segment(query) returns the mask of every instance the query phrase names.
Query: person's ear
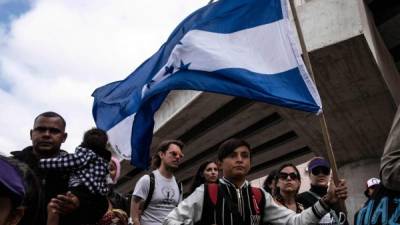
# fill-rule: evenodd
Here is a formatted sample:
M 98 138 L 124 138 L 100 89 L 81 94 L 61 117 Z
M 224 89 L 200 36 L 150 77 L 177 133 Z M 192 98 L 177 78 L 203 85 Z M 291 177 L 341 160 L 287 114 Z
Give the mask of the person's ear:
M 219 171 L 220 169 L 221 171 L 222 165 L 222 161 L 218 160 L 216 163 Z
M 25 211 L 26 208 L 21 206 L 15 209 L 11 212 L 10 213 L 5 224 L 8 225 L 17 225 L 24 215 Z
M 32 141 L 32 136 L 33 130 L 31 128 L 30 133 L 30 138 Z
M 68 136 L 68 133 L 64 133 L 63 139 L 62 143 L 64 143 L 66 140 Z

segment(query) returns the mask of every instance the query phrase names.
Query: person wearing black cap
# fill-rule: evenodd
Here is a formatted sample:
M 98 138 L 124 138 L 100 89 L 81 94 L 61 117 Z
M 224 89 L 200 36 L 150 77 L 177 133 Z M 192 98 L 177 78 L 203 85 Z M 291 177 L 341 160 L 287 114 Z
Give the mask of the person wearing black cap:
M 325 159 L 321 157 L 316 157 L 311 159 L 307 167 L 307 171 L 309 175 L 311 189 L 298 195 L 297 201 L 303 205 L 305 209 L 310 207 L 327 193 L 328 188 L 330 179 L 330 166 L 329 162 Z M 348 224 L 345 214 L 339 210 L 339 205 L 333 205 L 331 211 L 323 217 L 319 223 L 320 224 L 328 225 L 329 224 Z
M 14 159 L 11 159 L 0 155 L 0 225 L 32 224 L 36 224 L 38 216 L 37 206 L 39 191 L 39 185 L 38 181 L 28 166 Z

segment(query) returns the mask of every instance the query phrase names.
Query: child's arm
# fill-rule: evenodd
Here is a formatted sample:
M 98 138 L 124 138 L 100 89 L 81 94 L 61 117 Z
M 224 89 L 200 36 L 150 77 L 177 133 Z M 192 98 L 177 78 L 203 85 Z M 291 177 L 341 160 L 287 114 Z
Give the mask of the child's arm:
M 41 168 L 48 169 L 59 169 L 68 170 L 80 168 L 86 165 L 88 161 L 96 156 L 95 153 L 89 150 L 80 147 L 79 146 L 74 154 L 66 154 L 58 157 L 45 159 L 41 159 L 39 163 L 39 167 Z

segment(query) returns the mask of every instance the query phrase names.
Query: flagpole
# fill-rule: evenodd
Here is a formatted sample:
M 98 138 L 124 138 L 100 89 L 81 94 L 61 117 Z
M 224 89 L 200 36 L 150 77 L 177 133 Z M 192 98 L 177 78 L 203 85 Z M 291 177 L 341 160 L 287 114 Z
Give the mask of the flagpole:
M 326 150 L 328 157 L 332 170 L 332 176 L 335 184 L 338 184 L 339 180 L 338 171 L 336 162 L 332 147 L 330 135 L 328 130 L 325 116 L 323 110 L 318 117 L 320 122 Z M 309 56 L 304 39 L 304 38 L 297 14 L 296 8 L 294 5 L 294 0 L 289 0 L 290 6 L 294 20 L 301 47 L 304 59 L 305 64 L 310 75 L 316 86 L 316 83 Z M 344 212 L 347 212 L 345 204 L 343 200 L 339 201 L 340 207 Z

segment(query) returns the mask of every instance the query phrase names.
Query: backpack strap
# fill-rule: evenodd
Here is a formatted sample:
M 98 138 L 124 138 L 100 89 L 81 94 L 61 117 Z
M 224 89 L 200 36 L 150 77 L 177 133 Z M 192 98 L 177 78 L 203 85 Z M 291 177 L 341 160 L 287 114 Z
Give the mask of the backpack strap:
M 148 206 L 152 198 L 154 192 L 155 186 L 155 178 L 154 173 L 150 173 L 149 176 L 150 180 L 149 178 L 149 191 L 146 199 L 144 203 L 143 210 L 144 211 Z
M 178 187 L 180 197 L 179 202 L 183 200 L 183 183 L 181 182 L 176 181 L 176 183 Z
M 263 195 L 263 194 L 260 188 L 252 187 L 251 188 L 253 204 L 255 210 L 257 215 L 259 215 L 261 214 L 261 210 L 260 205 L 261 207 L 261 202 Z
M 208 190 L 208 194 L 210 199 L 214 206 L 216 206 L 218 198 L 218 193 L 219 185 L 216 183 L 210 183 L 206 185 Z

